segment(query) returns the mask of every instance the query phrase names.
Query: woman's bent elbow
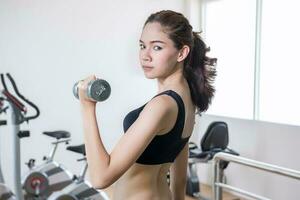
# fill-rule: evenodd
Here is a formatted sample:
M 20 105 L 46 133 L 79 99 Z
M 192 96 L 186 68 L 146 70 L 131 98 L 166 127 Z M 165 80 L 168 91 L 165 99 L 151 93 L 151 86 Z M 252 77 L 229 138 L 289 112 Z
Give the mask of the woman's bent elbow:
M 110 184 L 107 184 L 103 182 L 95 182 L 97 183 L 93 182 L 92 183 L 92 187 L 96 189 L 101 189 L 99 190 L 104 189 L 110 186 Z
M 98 189 L 104 189 L 110 186 L 111 184 L 112 186 L 112 182 L 103 178 L 99 178 L 95 180 L 94 178 L 94 181 L 92 177 L 91 183 L 93 188 Z

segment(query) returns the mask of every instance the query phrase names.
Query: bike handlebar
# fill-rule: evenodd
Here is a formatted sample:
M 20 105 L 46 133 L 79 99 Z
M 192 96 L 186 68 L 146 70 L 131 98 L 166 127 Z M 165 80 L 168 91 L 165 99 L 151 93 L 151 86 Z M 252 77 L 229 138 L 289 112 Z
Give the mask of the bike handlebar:
M 8 72 L 7 74 L 6 74 L 12 85 L 16 94 L 17 94 L 17 96 L 28 104 L 33 108 L 35 109 L 36 113 L 37 114 L 27 117 L 26 118 L 27 121 L 37 118 L 40 114 L 39 108 L 33 103 L 27 99 L 21 94 L 20 93 L 13 78 L 12 77 Z
M 15 92 L 20 99 L 21 99 L 31 106 L 36 112 L 36 114 L 31 116 L 25 117 L 23 118 L 27 121 L 37 118 L 40 114 L 40 112 L 37 106 L 33 103 L 27 99 L 21 94 L 20 93 L 13 78 L 12 77 L 8 72 L 6 75 L 11 83 Z M 27 111 L 27 110 L 23 103 L 17 99 L 19 98 L 17 98 L 9 92 L 6 86 L 3 73 L 2 75 L 1 73 L 1 80 L 4 90 L 2 92 L 10 102 L 14 104 L 19 110 L 24 112 L 25 114 Z

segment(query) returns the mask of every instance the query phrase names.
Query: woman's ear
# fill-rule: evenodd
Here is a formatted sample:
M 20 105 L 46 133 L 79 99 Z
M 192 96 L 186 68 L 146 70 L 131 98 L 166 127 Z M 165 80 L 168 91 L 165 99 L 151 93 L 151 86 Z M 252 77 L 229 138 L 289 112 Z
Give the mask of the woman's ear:
M 177 62 L 180 62 L 184 60 L 188 55 L 190 51 L 190 47 L 186 45 L 184 45 L 181 50 L 180 50 L 178 55 Z

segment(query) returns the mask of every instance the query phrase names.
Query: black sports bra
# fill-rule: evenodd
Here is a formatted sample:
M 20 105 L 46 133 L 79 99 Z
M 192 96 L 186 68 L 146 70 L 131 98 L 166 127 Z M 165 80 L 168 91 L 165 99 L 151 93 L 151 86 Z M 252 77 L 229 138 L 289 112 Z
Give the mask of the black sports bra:
M 137 163 L 150 165 L 168 163 L 173 162 L 177 156 L 181 151 L 189 140 L 190 136 L 185 138 L 181 138 L 184 126 L 185 118 L 185 110 L 184 103 L 181 97 L 175 91 L 171 90 L 166 91 L 162 92 L 153 97 L 154 98 L 159 95 L 166 94 L 172 97 L 176 102 L 178 106 L 178 113 L 176 122 L 173 128 L 168 133 L 161 135 L 156 135 L 150 143 L 145 150 L 137 160 Z M 147 103 L 142 106 L 128 113 L 123 121 L 124 134 L 128 129 L 135 121 Z

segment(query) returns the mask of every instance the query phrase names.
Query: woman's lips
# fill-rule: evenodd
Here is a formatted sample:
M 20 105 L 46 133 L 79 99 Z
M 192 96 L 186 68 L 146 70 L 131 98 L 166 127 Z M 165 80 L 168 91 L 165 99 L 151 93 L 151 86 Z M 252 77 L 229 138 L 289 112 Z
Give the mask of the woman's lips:
M 152 70 L 153 68 L 154 67 L 144 66 L 143 65 L 143 69 L 146 71 Z

